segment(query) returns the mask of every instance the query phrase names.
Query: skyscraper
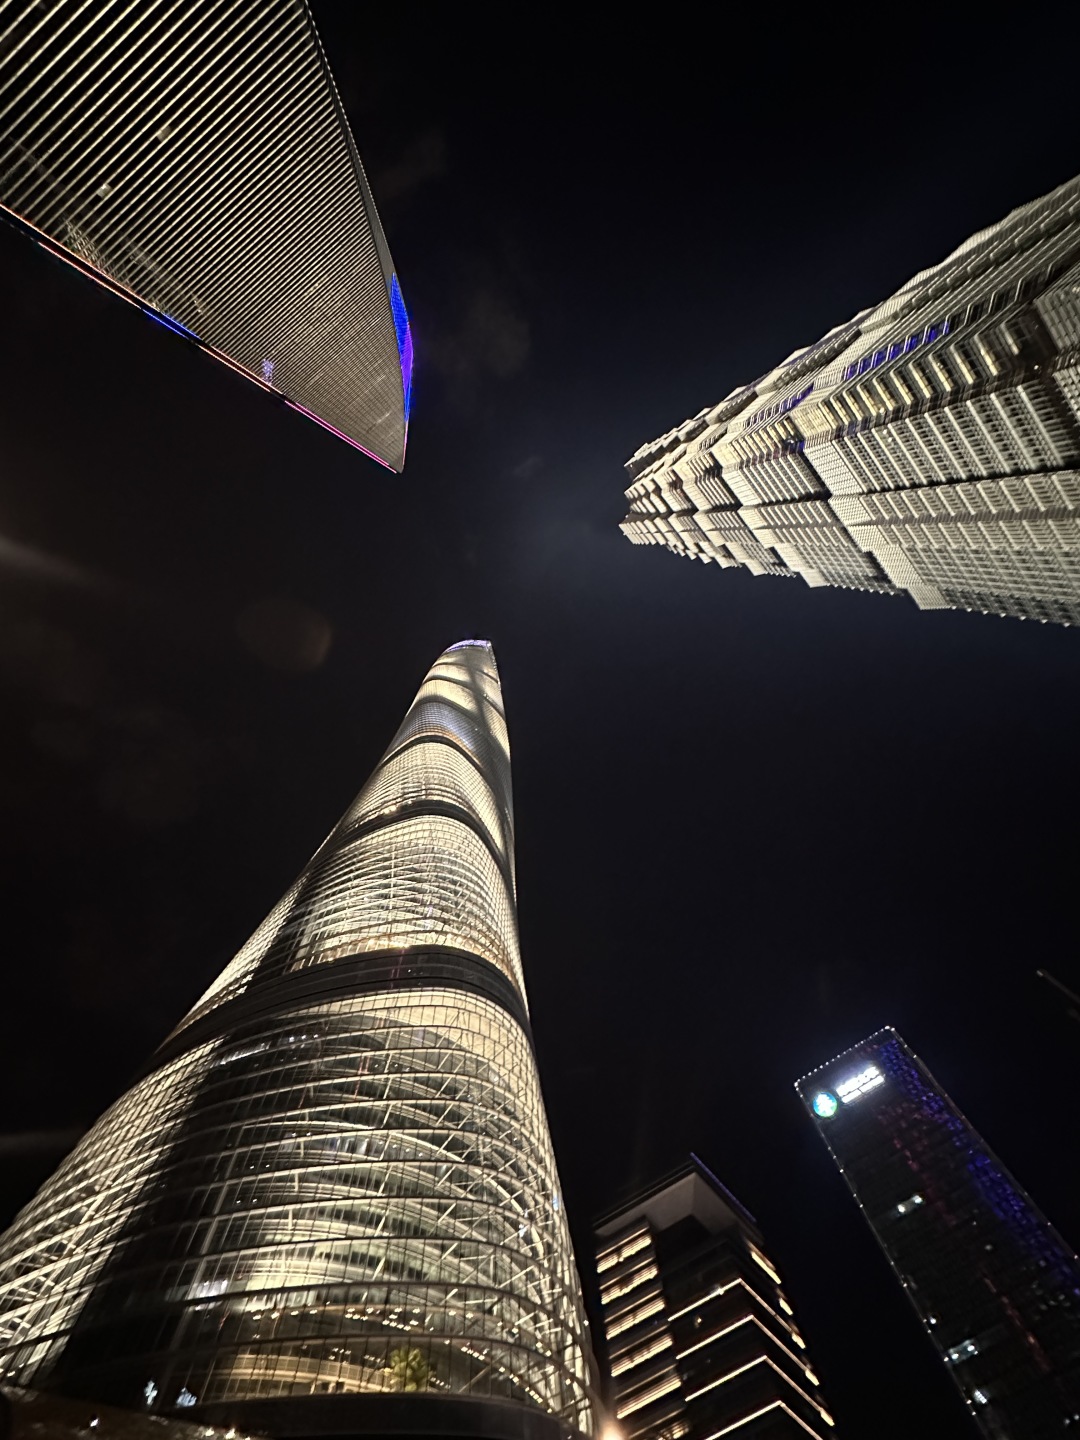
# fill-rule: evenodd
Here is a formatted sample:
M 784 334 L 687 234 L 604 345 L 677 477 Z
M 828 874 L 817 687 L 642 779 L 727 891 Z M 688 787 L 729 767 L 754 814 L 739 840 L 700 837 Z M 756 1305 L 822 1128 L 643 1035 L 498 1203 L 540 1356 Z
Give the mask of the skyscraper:
M 832 1425 L 778 1275 L 764 1248 L 755 1220 L 694 1156 L 689 1164 L 644 1190 L 597 1223 L 597 1261 L 616 1417 L 627 1440 L 718 1440 L 722 1436 L 776 1440 L 827 1436 Z
M 510 766 L 499 679 L 490 645 L 466 640 L 438 658 L 374 774 L 289 891 L 154 1056 L 144 1077 L 98 1122 L 0 1241 L 0 1380 L 289 1436 L 400 1432 L 540 1440 L 590 1433 L 593 1422 L 587 1329 L 532 1047 L 517 938 Z
M 972 237 L 943 262 L 918 274 L 893 297 L 794 353 L 770 372 L 641 449 L 628 461 L 630 510 L 621 528 L 634 544 L 663 544 L 676 553 L 759 575 L 800 576 L 808 584 L 908 595 L 922 608 L 963 608 L 1071 624 L 1080 622 L 1080 184 L 1077 178 Z
M 175 8 L 151 0 L 39 3 L 13 0 L 0 15 L 0 213 L 56 254 L 394 470 L 403 466 L 411 384 L 412 340 L 400 288 L 369 188 L 305 0 L 197 0 Z
M 1080 1262 L 895 1031 L 887 1027 L 797 1082 L 796 1087 L 946 1366 L 987 1440 L 1048 1440 L 1080 1428 Z

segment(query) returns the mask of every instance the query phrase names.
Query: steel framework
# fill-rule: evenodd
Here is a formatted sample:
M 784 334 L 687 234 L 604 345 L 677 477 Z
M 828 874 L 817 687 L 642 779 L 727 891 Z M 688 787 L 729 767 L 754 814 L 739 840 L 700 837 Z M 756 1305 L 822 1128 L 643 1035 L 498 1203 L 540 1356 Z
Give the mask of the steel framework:
M 487 1398 L 543 1411 L 571 1433 L 593 1429 L 587 1330 L 531 1041 L 517 942 L 510 767 L 499 679 L 490 645 L 464 641 L 434 664 L 389 749 L 356 800 L 277 907 L 160 1049 L 148 1074 L 100 1120 L 0 1241 L 0 1378 L 72 1395 L 242 1421 L 244 1403 L 296 1397 L 392 1394 Z

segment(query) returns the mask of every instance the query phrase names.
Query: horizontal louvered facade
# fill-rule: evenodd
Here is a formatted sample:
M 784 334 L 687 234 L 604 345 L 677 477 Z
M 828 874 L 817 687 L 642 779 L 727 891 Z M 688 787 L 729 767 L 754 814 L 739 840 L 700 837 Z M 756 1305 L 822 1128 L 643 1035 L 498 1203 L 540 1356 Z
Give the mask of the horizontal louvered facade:
M 484 1434 L 587 1435 L 594 1425 L 587 1328 L 532 1047 L 517 941 L 509 756 L 499 681 L 490 645 L 467 641 L 440 656 L 374 775 L 287 894 L 157 1053 L 147 1074 L 103 1117 L 0 1241 L 0 1378 L 50 1391 L 286 1433 L 445 1429 L 445 1406 L 482 1405 Z
M 630 510 L 621 528 L 634 544 L 661 544 L 678 554 L 759 574 L 799 576 L 810 586 L 830 585 L 911 596 L 921 608 L 961 608 L 1069 624 L 1080 623 L 1080 178 L 1019 209 L 913 280 L 891 298 L 637 452 L 628 464 Z
M 597 1268 L 615 1415 L 625 1440 L 797 1440 L 824 1440 L 833 1433 L 833 1419 L 825 1406 L 792 1311 L 754 1220 L 695 1157 L 691 1164 L 645 1190 L 596 1225 Z
M 0 211 L 45 245 L 285 401 L 397 471 L 404 464 L 413 343 L 401 294 L 378 215 L 305 0 L 97 0 L 89 6 L 74 0 L 11 0 L 0 7 Z

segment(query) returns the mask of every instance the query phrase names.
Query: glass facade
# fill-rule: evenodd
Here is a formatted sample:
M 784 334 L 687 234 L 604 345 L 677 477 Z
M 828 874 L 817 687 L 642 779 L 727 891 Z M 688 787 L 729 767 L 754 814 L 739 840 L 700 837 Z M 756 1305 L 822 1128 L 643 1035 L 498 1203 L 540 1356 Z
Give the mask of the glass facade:
M 680 555 L 761 575 L 799 576 L 808 584 L 911 596 L 920 608 L 961 608 L 1067 624 L 1080 620 L 1080 177 L 970 238 L 942 263 L 919 273 L 896 294 L 646 446 L 627 462 L 629 511 L 621 527 L 633 544 L 661 544 Z
M 833 1420 L 825 1407 L 789 1302 L 753 1218 L 694 1156 L 690 1165 L 654 1185 L 597 1223 L 597 1265 L 616 1417 L 626 1440 L 767 1440 L 822 1440 L 832 1433 Z
M 796 1083 L 798 1091 L 978 1425 L 988 1440 L 1050 1440 L 1080 1425 L 1080 1262 L 895 1031 L 888 1027 Z
M 147 0 L 8 1 L 0 30 L 0 212 L 54 253 L 393 470 L 404 465 L 413 354 L 408 316 L 383 232 L 306 0 L 186 0 L 180 7 Z
M 441 655 L 370 781 L 277 907 L 161 1048 L 147 1074 L 103 1117 L 0 1241 L 0 1376 L 25 1385 L 167 1412 L 243 1418 L 244 1404 L 293 1398 L 397 1395 L 498 1400 L 544 1412 L 570 1433 L 593 1429 L 587 1330 L 530 1037 L 516 932 L 509 755 L 497 671 L 489 645 L 469 641 Z
M 0 1440 L 86 1440 L 92 1430 L 94 1440 L 254 1440 L 232 1429 L 216 1428 L 173 1417 L 164 1417 L 103 1406 L 98 1402 L 69 1399 L 0 1384 Z

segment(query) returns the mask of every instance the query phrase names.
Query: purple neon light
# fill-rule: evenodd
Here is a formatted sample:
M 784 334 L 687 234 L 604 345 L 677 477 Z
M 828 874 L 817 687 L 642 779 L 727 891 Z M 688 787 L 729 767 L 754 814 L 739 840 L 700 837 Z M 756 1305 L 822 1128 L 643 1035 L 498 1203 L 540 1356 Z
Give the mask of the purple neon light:
M 86 278 L 97 283 L 175 333 L 191 340 L 210 356 L 269 393 L 281 396 L 289 406 L 393 473 L 395 468 L 361 444 L 304 406 L 287 398 L 264 375 L 257 375 L 179 322 L 146 302 L 136 293 L 48 236 L 24 216 L 0 203 L 0 217 L 5 219 L 55 258 L 69 265 Z M 406 334 L 409 377 L 411 383 L 412 345 L 406 316 Z M 405 389 L 406 432 L 410 391 Z M 403 380 L 405 358 L 403 354 Z
M 402 377 L 405 420 L 407 425 L 410 411 L 413 358 L 413 344 L 408 316 L 396 273 L 391 276 L 389 295 L 399 355 Z
M 966 1167 L 979 1193 L 994 1215 L 1006 1225 L 1020 1243 L 1056 1274 L 1063 1288 L 1080 1295 L 1080 1272 L 1071 1253 L 1055 1242 L 1055 1238 L 1027 1198 L 986 1152 L 977 1146 L 975 1133 L 939 1092 L 928 1084 L 896 1038 L 880 1045 L 878 1056 L 882 1067 L 899 1089 L 917 1104 L 923 1115 L 946 1128 L 955 1147 L 966 1152 Z

